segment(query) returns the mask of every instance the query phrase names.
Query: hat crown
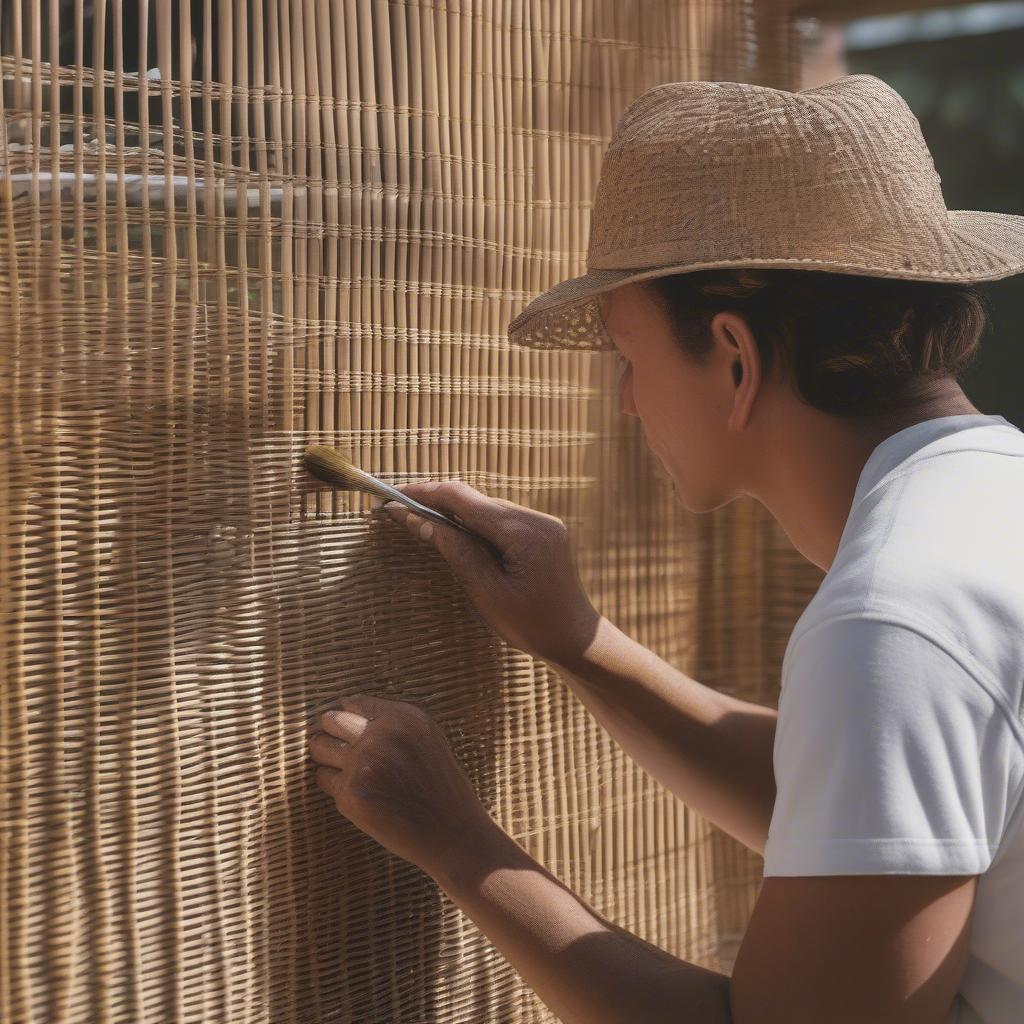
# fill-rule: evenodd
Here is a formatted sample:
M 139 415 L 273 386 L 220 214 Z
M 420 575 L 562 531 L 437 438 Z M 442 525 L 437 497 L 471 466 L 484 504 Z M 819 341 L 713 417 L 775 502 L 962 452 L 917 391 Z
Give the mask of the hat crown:
M 645 91 L 627 107 L 618 121 L 603 163 L 592 210 L 586 273 L 563 281 L 534 298 L 509 324 L 509 339 L 531 348 L 615 349 L 616 345 L 604 325 L 597 295 L 627 284 L 714 268 L 758 267 L 862 275 L 927 282 L 976 283 L 1024 273 L 1024 216 L 988 211 L 946 209 L 939 178 L 915 116 L 898 93 L 874 76 L 857 73 L 797 93 L 741 83 L 700 81 L 664 83 Z
M 734 82 L 673 82 L 652 87 L 631 103 L 619 118 L 603 163 L 593 205 L 587 260 L 589 269 L 633 268 L 710 260 L 768 258 L 827 259 L 839 248 L 850 253 L 875 251 L 889 239 L 898 250 L 948 231 L 948 217 L 940 180 L 915 115 L 897 92 L 874 76 L 857 73 L 799 93 Z

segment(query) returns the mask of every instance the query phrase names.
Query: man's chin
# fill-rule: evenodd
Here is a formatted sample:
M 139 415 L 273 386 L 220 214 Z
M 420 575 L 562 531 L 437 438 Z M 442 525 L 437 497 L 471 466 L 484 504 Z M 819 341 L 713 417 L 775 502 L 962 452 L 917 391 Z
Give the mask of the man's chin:
M 670 482 L 672 492 L 677 502 L 688 511 L 692 513 L 700 512 L 706 510 L 696 507 L 691 497 L 681 486 L 678 479 L 674 475 L 662 461 L 662 465 L 666 476 Z
M 686 496 L 680 487 L 678 482 L 674 477 L 670 475 L 671 485 L 671 489 L 675 500 L 687 510 L 691 512 L 695 511 L 692 507 Z
M 734 499 L 730 497 L 718 500 L 695 500 L 693 496 L 684 491 L 673 476 L 672 481 L 672 490 L 676 500 L 684 509 L 693 514 L 703 514 L 715 511 L 731 503 Z

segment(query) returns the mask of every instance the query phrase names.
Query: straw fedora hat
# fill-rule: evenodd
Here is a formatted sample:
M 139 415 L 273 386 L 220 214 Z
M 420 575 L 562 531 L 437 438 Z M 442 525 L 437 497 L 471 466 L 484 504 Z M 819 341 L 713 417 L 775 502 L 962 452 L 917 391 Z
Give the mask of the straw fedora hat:
M 623 284 L 675 273 L 725 267 L 791 268 L 937 282 L 979 282 L 1024 272 L 1024 216 L 988 212 L 948 210 L 919 122 L 899 94 L 875 76 L 859 73 L 796 92 L 734 82 L 686 81 L 661 84 L 642 93 L 621 115 L 605 155 L 593 205 L 585 274 L 561 283 L 533 299 L 508 325 L 511 342 L 534 348 L 612 349 L 595 296 Z

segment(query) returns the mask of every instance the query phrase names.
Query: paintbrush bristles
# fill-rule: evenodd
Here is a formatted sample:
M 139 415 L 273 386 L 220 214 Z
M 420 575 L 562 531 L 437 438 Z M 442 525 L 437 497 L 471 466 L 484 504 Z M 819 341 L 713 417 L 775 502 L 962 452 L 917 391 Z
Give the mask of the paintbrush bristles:
M 362 491 L 386 498 L 390 497 L 373 477 L 356 467 L 338 450 L 323 445 L 315 445 L 305 448 L 304 459 L 305 466 L 313 475 L 339 489 Z

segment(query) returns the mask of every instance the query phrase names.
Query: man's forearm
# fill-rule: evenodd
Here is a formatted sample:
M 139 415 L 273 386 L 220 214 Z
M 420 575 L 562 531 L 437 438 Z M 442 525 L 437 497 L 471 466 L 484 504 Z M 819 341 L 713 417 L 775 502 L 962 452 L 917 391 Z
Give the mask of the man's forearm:
M 563 1024 L 729 1024 L 729 978 L 679 959 L 602 918 L 541 865 L 493 821 L 491 825 L 468 837 L 455 861 L 432 875 L 444 891 L 468 915 Z
M 775 798 L 772 755 L 777 711 L 721 694 L 682 673 L 603 618 L 587 651 L 571 661 L 551 664 L 628 756 L 689 806 L 758 853 L 763 853 Z

